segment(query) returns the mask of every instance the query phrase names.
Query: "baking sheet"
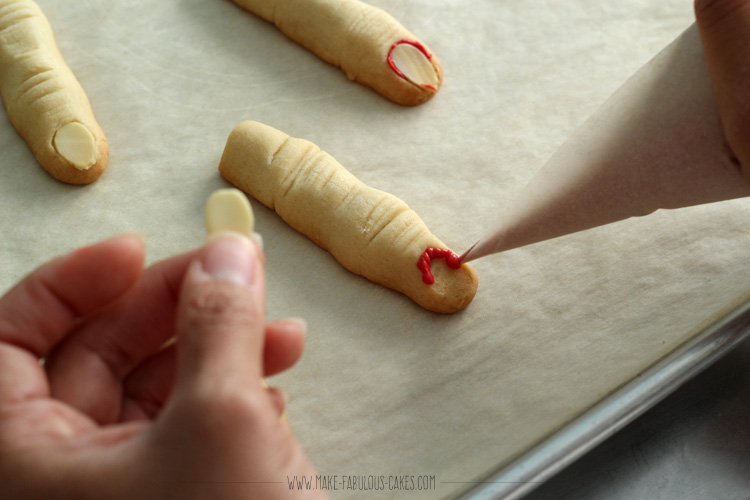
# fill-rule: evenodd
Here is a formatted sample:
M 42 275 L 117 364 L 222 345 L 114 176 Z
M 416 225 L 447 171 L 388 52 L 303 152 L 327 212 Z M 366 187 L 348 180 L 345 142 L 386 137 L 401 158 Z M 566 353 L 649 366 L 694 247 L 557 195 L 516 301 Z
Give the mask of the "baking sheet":
M 523 497 L 587 452 L 641 415 L 750 337 L 750 299 L 746 299 L 725 315 L 671 354 L 665 357 L 554 434 L 514 461 L 483 479 L 468 483 L 461 500 L 513 500 Z
M 96 183 L 82 188 L 56 183 L 40 168 L 5 116 L 0 113 L 0 290 L 5 290 L 39 264 L 64 251 L 125 231 L 139 231 L 147 241 L 149 263 L 202 244 L 203 201 L 212 190 L 226 185 L 216 170 L 227 134 L 240 120 L 255 119 L 318 144 L 365 182 L 403 198 L 424 220 L 436 235 L 460 253 L 474 241 L 571 132 L 630 75 L 693 22 L 692 3 L 685 0 L 602 2 L 592 0 L 544 1 L 374 0 L 436 51 L 445 68 L 445 83 L 434 100 L 413 109 L 392 104 L 285 38 L 277 29 L 223 0 L 172 0 L 123 2 L 40 0 L 64 56 L 84 87 L 111 147 L 110 167 Z M 522 455 L 688 341 L 742 298 L 750 275 L 750 209 L 747 199 L 651 215 L 476 261 L 481 286 L 473 303 L 463 312 L 447 317 L 423 311 L 404 297 L 355 276 L 257 202 L 252 202 L 266 245 L 270 317 L 303 316 L 311 324 L 306 353 L 296 368 L 271 380 L 290 392 L 288 418 L 321 474 L 343 476 L 434 476 L 434 489 L 423 491 L 333 491 L 334 498 L 448 498 Z

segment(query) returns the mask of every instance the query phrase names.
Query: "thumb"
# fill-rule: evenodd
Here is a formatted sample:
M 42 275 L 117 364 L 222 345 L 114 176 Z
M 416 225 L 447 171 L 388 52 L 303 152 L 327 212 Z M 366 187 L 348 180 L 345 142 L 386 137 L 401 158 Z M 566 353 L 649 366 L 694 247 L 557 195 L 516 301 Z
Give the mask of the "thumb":
M 238 483 L 254 497 L 267 499 L 284 498 L 284 491 L 279 484 L 284 476 L 296 474 L 312 475 L 315 471 L 286 425 L 279 417 L 272 398 L 261 382 L 264 335 L 265 284 L 262 255 L 257 245 L 239 234 L 221 233 L 211 239 L 185 275 L 177 307 L 177 375 L 173 395 L 160 417 L 160 423 L 149 441 L 151 459 L 146 459 L 148 474 L 158 469 L 166 487 L 173 488 L 182 484 L 189 489 L 189 498 L 237 498 L 219 493 Z M 180 497 L 180 491 L 170 491 L 171 496 Z
M 184 280 L 177 311 L 178 360 L 177 387 L 190 391 L 198 383 L 213 387 L 235 386 L 245 388 L 261 384 L 265 317 L 265 283 L 262 256 L 258 247 L 248 239 L 236 233 L 223 233 L 211 239 L 198 259 L 189 269 Z

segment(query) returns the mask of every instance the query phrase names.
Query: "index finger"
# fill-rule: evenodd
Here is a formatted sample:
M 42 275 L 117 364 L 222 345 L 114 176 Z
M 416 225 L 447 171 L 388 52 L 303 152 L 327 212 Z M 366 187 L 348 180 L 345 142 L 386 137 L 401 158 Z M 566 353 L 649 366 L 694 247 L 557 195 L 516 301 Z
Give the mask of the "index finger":
M 134 235 L 121 235 L 74 251 L 42 265 L 0 298 L 0 341 L 25 349 L 40 358 L 45 356 L 54 346 L 72 330 L 77 321 L 115 300 L 133 286 L 142 272 L 144 257 L 144 245 L 141 239 Z
M 178 291 L 186 269 L 197 253 L 193 250 L 156 263 L 145 270 L 137 281 L 123 297 L 77 327 L 75 332 L 64 339 L 48 358 L 46 365 L 52 395 L 85 413 L 98 422 L 104 424 L 116 421 L 120 413 L 122 402 L 122 382 L 138 365 L 158 351 L 168 339 L 174 335 L 174 319 Z
M 47 355 L 76 325 L 79 320 L 113 301 L 129 289 L 140 275 L 143 261 L 143 242 L 133 235 L 116 237 L 57 258 L 37 269 L 0 299 L 0 390 L 0 401 L 19 400 L 49 395 L 49 389 L 38 359 Z

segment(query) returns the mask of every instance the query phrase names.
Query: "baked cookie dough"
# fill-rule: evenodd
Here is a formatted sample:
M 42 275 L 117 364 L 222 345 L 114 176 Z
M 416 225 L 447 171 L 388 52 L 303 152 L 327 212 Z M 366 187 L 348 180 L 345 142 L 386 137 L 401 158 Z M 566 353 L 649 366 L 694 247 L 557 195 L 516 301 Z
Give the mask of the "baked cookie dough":
M 442 313 L 453 313 L 466 307 L 474 297 L 478 282 L 475 270 L 467 264 L 461 264 L 456 256 L 447 250 L 445 244 L 432 234 L 416 213 L 397 197 L 365 185 L 328 154 L 309 141 L 290 137 L 281 131 L 257 122 L 244 121 L 230 133 L 219 167 L 222 177 L 278 213 L 284 221 L 333 255 L 346 269 L 406 295 L 426 309 Z M 435 278 L 433 284 L 423 270 L 430 266 Z
M 367 86 L 394 102 L 405 105 L 417 105 L 433 97 L 441 85 L 443 74 L 442 67 L 438 59 L 430 49 L 386 12 L 358 0 L 233 0 L 241 7 L 274 24 L 291 39 L 308 49 L 324 60 L 342 69 L 350 79 Z
M 9 119 L 26 142 L 42 167 L 57 180 L 73 184 L 87 184 L 97 179 L 106 168 L 109 152 L 107 141 L 94 116 L 86 94 L 59 52 L 50 26 L 41 9 L 31 0 L 0 0 L 0 91 Z

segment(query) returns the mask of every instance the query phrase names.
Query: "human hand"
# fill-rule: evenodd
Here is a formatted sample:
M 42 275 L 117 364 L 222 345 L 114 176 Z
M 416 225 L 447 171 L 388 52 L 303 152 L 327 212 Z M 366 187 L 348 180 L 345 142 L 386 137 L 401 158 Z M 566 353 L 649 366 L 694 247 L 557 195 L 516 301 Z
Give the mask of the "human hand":
M 164 499 L 321 498 L 320 492 L 290 492 L 286 485 L 286 476 L 314 474 L 314 470 L 281 416 L 284 407 L 281 392 L 264 388 L 261 377 L 288 369 L 300 357 L 305 340 L 301 322 L 291 321 L 265 322 L 265 282 L 262 256 L 257 246 L 244 237 L 224 234 L 212 239 L 206 247 L 157 263 L 143 272 L 144 249 L 139 237 L 121 236 L 78 250 L 43 265 L 0 299 L 0 497 L 4 499 Z M 165 348 L 164 343 L 176 334 L 177 342 Z
M 750 0 L 694 0 L 694 6 L 697 24 L 712 79 L 724 131 L 729 147 L 734 154 L 746 180 L 750 183 Z

